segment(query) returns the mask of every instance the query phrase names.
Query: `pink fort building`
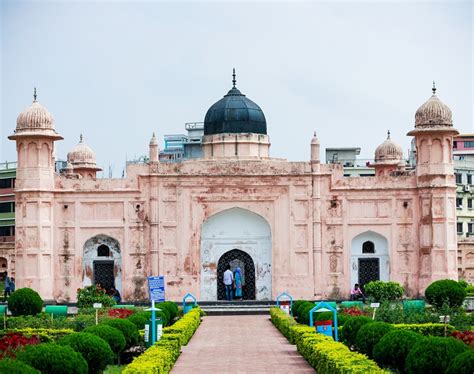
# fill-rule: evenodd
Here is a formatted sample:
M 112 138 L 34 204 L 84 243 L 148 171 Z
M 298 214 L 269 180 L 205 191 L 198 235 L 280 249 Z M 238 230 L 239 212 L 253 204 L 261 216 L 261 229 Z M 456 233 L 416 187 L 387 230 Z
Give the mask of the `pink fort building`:
M 344 177 L 342 165 L 320 163 L 320 141 L 314 136 L 310 143 L 311 157 L 309 161 L 293 162 L 270 157 L 266 121 L 262 110 L 237 89 L 234 82 L 233 88 L 207 111 L 202 141 L 203 157 L 177 163 L 160 163 L 158 145 L 154 135 L 149 145 L 149 163 L 128 165 L 126 179 L 97 179 L 96 154 L 82 141 L 67 154 L 68 163 L 64 173 L 54 173 L 54 142 L 64 139 L 56 132 L 52 115 L 36 100 L 18 116 L 16 129 L 9 139 L 16 141 L 18 164 L 16 184 L 16 287 L 32 287 L 45 299 L 61 302 L 76 301 L 76 289 L 96 283 L 116 287 L 127 301 L 147 299 L 147 275 L 165 275 L 167 299 L 178 300 L 189 291 L 200 300 L 224 299 L 223 272 L 228 264 L 242 269 L 244 299 L 271 300 L 284 290 L 296 298 L 315 299 L 348 298 L 351 285 L 377 279 L 400 282 L 411 296 L 419 295 L 434 280 L 445 278 L 457 279 L 455 192 L 452 150 L 453 135 L 459 134 L 453 127 L 451 110 L 434 94 L 416 111 L 414 128 L 407 134 L 416 140 L 416 168 L 407 169 L 401 148 L 388 137 L 375 151 L 375 177 Z

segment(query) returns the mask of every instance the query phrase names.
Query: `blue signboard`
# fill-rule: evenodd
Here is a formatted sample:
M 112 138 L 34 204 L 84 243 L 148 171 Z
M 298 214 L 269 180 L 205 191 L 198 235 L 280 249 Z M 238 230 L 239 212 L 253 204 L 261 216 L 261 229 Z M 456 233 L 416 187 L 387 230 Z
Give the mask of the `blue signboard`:
M 149 295 L 150 301 L 161 302 L 165 301 L 165 289 L 164 276 L 150 276 L 152 277 L 148 277 Z

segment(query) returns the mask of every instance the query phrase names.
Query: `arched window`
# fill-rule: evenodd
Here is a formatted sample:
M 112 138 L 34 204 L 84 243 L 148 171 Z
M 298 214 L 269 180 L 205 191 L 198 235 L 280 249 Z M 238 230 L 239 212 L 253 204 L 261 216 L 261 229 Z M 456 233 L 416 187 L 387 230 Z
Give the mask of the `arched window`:
M 362 253 L 365 254 L 371 254 L 375 253 L 375 247 L 373 242 L 371 241 L 367 241 L 362 244 Z
M 98 257 L 109 257 L 110 255 L 110 250 L 108 246 L 104 245 L 100 245 L 98 248 Z

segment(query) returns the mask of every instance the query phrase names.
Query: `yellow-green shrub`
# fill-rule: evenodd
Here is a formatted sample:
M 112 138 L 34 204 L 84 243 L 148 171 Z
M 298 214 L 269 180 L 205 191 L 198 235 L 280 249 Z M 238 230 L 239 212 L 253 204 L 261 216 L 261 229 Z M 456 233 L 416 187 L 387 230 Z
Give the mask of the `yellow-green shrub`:
M 163 328 L 163 334 L 180 334 L 182 337 L 181 344 L 186 345 L 189 341 L 198 327 L 201 321 L 200 318 L 200 308 L 194 308 L 186 314 L 180 319 L 171 326 Z
M 150 373 L 165 374 L 169 373 L 180 353 L 180 346 L 177 340 L 167 340 L 161 341 L 161 340 L 151 347 L 138 357 L 123 370 L 122 374 L 148 374 Z
M 412 331 L 419 333 L 426 336 L 430 335 L 433 336 L 444 336 L 444 324 L 440 323 L 428 323 L 424 324 L 394 324 L 393 327 L 397 329 Z M 447 327 L 447 335 L 451 334 L 455 331 L 454 327 L 448 324 Z
M 162 337 L 155 345 L 151 347 L 138 357 L 134 359 L 132 363 L 127 366 L 123 372 L 125 374 L 151 373 L 168 374 L 179 356 L 181 345 L 187 344 L 200 324 L 200 308 L 194 308 L 171 326 L 164 328 Z
M 11 329 L 6 331 L 2 334 L 0 334 L 0 338 L 4 334 L 8 332 L 12 332 L 19 333 L 27 337 L 38 336 L 41 341 L 45 343 L 54 342 L 67 335 L 74 333 L 74 330 L 70 329 L 58 329 L 36 328 L 25 328 L 23 329 Z
M 295 320 L 277 308 L 272 308 L 270 311 L 272 321 L 275 325 L 292 343 L 297 345 L 297 350 L 309 363 L 317 372 L 328 374 L 356 373 L 367 374 L 388 373 L 377 366 L 375 362 L 369 359 L 364 355 L 355 352 L 351 352 L 343 343 L 336 342 L 330 337 L 322 334 L 316 333 L 315 328 L 305 325 L 297 324 Z M 287 336 L 285 334 L 288 329 Z
M 290 335 L 290 327 L 296 324 L 295 319 L 289 315 L 279 308 L 274 307 L 270 309 L 270 314 L 272 323 L 276 326 L 279 331 L 288 339 Z

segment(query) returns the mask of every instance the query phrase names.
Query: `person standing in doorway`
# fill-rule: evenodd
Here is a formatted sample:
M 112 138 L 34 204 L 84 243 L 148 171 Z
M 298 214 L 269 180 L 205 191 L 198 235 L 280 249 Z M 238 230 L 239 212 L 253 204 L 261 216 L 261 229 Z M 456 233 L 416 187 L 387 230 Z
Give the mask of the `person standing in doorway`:
M 235 298 L 242 300 L 242 278 L 240 266 L 235 269 L 234 280 L 235 284 L 234 282 L 235 288 L 234 286 L 235 292 Z
M 223 282 L 225 286 L 226 296 L 226 300 L 230 302 L 233 298 L 233 290 L 234 278 L 233 273 L 231 270 L 230 265 L 227 265 L 226 270 L 223 275 Z
M 4 285 L 5 290 L 4 291 L 4 301 L 7 301 L 7 296 L 10 296 L 11 294 L 11 287 L 10 283 L 11 283 L 10 277 L 9 277 L 7 272 L 5 272 Z

